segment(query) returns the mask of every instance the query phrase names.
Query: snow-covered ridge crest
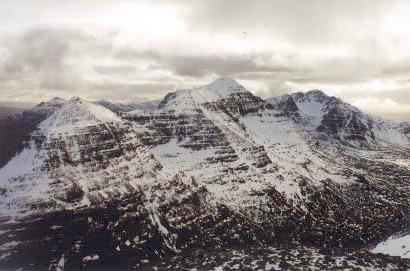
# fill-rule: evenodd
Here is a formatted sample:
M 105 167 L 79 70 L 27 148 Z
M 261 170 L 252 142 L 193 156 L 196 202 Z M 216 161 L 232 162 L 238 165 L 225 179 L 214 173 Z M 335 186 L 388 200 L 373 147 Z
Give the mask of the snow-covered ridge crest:
M 299 125 L 323 141 L 331 141 L 335 143 L 339 142 L 345 145 L 351 146 L 355 148 L 359 147 L 372 148 L 396 146 L 401 147 L 410 147 L 410 142 L 403 132 L 399 129 L 397 124 L 366 114 L 357 108 L 336 97 L 326 95 L 323 91 L 315 90 L 305 92 L 298 92 L 277 97 L 273 97 L 265 100 L 276 109 L 293 118 L 297 121 Z
M 209 84 L 199 87 L 191 89 L 181 89 L 167 94 L 159 105 L 159 108 L 163 108 L 168 110 L 172 110 L 178 113 L 190 113 L 198 111 L 204 104 L 212 104 L 219 102 L 219 107 L 236 107 L 236 112 L 239 107 L 244 106 L 243 103 L 259 103 L 260 99 L 254 95 L 243 86 L 233 79 L 225 77 L 216 80 Z
M 53 107 L 60 107 L 68 101 L 64 99 L 59 97 L 55 97 L 50 100 L 45 102 L 41 102 L 40 104 L 36 105 L 36 108 Z
M 215 99 L 222 98 L 226 98 L 232 94 L 244 92 L 249 92 L 245 87 L 240 84 L 235 80 L 227 77 L 217 79 L 209 84 L 195 88 L 189 89 L 179 89 L 173 92 L 167 94 L 163 101 L 165 101 L 167 97 L 171 98 L 177 98 L 193 94 L 194 93 L 200 93 L 204 99 L 211 98 Z
M 99 105 L 85 101 L 78 97 L 73 97 L 63 105 L 61 109 L 57 111 L 49 118 L 39 125 L 44 134 L 57 133 L 74 133 L 74 130 L 83 127 L 95 125 L 99 123 L 114 122 L 120 122 L 121 118 L 113 112 Z

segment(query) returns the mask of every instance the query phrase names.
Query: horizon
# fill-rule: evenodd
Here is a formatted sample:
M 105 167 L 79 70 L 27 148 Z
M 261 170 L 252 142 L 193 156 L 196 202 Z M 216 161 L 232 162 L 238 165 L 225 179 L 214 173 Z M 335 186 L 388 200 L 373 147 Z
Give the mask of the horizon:
M 164 94 L 164 96 L 158 99 L 148 99 L 140 100 L 142 99 L 126 100 L 111 100 L 103 98 L 97 99 L 89 99 L 85 98 L 80 95 L 61 97 L 57 96 L 50 98 L 40 100 L 36 102 L 24 102 L 4 101 L 0 101 L 0 107 L 8 108 L 28 109 L 37 105 L 43 102 L 46 102 L 56 98 L 60 98 L 67 101 L 73 98 L 78 97 L 86 101 L 94 103 L 96 102 L 103 101 L 126 104 L 139 103 L 154 101 L 161 101 L 169 93 L 181 90 L 187 90 L 196 89 L 225 78 L 233 79 L 233 80 L 242 85 L 250 92 L 256 96 L 260 97 L 249 89 L 243 84 L 239 81 L 234 78 L 226 77 L 220 77 L 211 82 L 199 86 L 195 86 L 190 88 L 185 88 L 175 89 Z M 380 117 L 384 118 L 388 120 L 399 121 L 410 121 L 410 115 L 406 113 L 388 113 L 386 112 L 382 114 L 379 112 L 369 112 L 352 103 L 341 98 L 345 102 L 346 102 L 360 109 L 365 113 L 376 117 Z M 294 93 L 307 93 L 313 91 L 319 91 L 330 97 L 335 97 L 340 98 L 335 95 L 331 95 L 320 89 L 311 89 L 304 91 L 295 91 L 282 94 L 265 98 L 261 97 L 265 100 L 267 99 L 284 95 L 290 95 Z

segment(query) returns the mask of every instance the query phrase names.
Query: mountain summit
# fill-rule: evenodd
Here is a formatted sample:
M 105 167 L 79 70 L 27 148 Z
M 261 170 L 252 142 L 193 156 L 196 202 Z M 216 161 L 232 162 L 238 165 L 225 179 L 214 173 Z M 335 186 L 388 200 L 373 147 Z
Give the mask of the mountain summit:
M 61 129 L 60 132 L 70 132 L 69 129 L 77 129 L 86 126 L 96 125 L 97 123 L 116 122 L 120 122 L 121 120 L 118 115 L 107 109 L 101 106 L 87 102 L 78 97 L 73 97 L 62 106 L 61 109 L 56 112 L 40 126 L 43 128 Z
M 66 101 L 66 100 L 59 97 L 55 97 L 50 100 L 45 102 L 39 103 L 41 104 L 36 105 L 36 107 L 61 107 Z
M 192 89 L 180 90 L 167 94 L 163 100 L 159 105 L 160 108 L 166 108 L 180 113 L 198 110 L 199 107 L 207 107 L 209 110 L 211 107 L 218 110 L 225 108 L 236 114 L 236 113 L 243 114 L 252 111 L 257 111 L 263 104 L 262 100 L 258 97 L 255 96 L 249 91 L 232 78 L 220 78 L 213 82 L 204 86 Z
M 223 77 L 223 78 L 218 79 L 209 84 L 206 85 L 199 88 L 200 90 L 204 90 L 211 91 L 216 93 L 222 97 L 226 97 L 234 93 L 244 92 L 248 91 L 240 84 L 235 80 L 231 78 L 227 77 Z

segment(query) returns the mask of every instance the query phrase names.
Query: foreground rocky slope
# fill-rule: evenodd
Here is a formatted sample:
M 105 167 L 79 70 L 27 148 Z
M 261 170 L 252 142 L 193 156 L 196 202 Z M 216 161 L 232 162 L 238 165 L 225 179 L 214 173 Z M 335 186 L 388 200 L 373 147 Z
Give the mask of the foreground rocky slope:
M 253 95 L 233 79 L 224 78 L 200 88 L 169 93 L 157 107 L 143 106 L 133 111 L 117 109 L 117 114 L 99 105 L 74 98 L 57 107 L 54 112 L 33 129 L 21 152 L 0 169 L 0 203 L 1 211 L 0 238 L 1 268 L 68 270 L 111 268 L 117 270 L 121 268 L 198 268 L 200 264 L 206 269 L 221 267 L 234 268 L 239 263 L 225 261 L 227 255 L 238 253 L 243 268 L 253 268 L 251 263 L 256 254 L 241 249 L 245 246 L 264 250 L 261 264 L 286 269 L 286 264 L 294 265 L 299 252 L 306 256 L 296 267 L 302 269 L 313 265 L 313 257 L 318 265 L 332 263 L 335 268 L 346 266 L 351 267 L 400 269 L 410 265 L 404 260 L 370 254 L 354 256 L 349 251 L 373 246 L 394 233 L 407 228 L 410 215 L 408 138 L 400 127 L 376 121 L 339 100 L 317 92 L 277 98 L 266 102 Z M 213 260 L 208 264 L 200 262 L 192 249 Z M 381 137 L 376 131 L 386 131 L 399 137 Z M 99 103 L 112 109 L 112 104 Z
M 345 252 L 332 252 L 303 247 L 267 247 L 259 246 L 257 247 L 248 247 L 237 249 L 216 250 L 211 252 L 202 250 L 196 251 L 190 254 L 180 255 L 158 262 L 147 263 L 140 266 L 140 270 L 190 270 L 194 269 L 207 270 L 264 270 L 268 271 L 283 270 L 368 270 L 376 271 L 389 270 L 407 270 L 409 262 L 404 261 L 399 258 L 389 257 L 382 254 L 375 255 L 364 250 L 347 253 Z

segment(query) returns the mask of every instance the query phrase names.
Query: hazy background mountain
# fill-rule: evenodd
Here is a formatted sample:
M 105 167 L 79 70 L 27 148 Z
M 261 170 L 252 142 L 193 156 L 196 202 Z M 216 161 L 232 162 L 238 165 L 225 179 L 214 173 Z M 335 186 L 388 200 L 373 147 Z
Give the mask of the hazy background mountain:
M 33 107 L 36 104 L 31 103 L 11 102 L 0 102 L 0 118 L 3 118 L 16 113 L 19 113 L 26 109 Z

